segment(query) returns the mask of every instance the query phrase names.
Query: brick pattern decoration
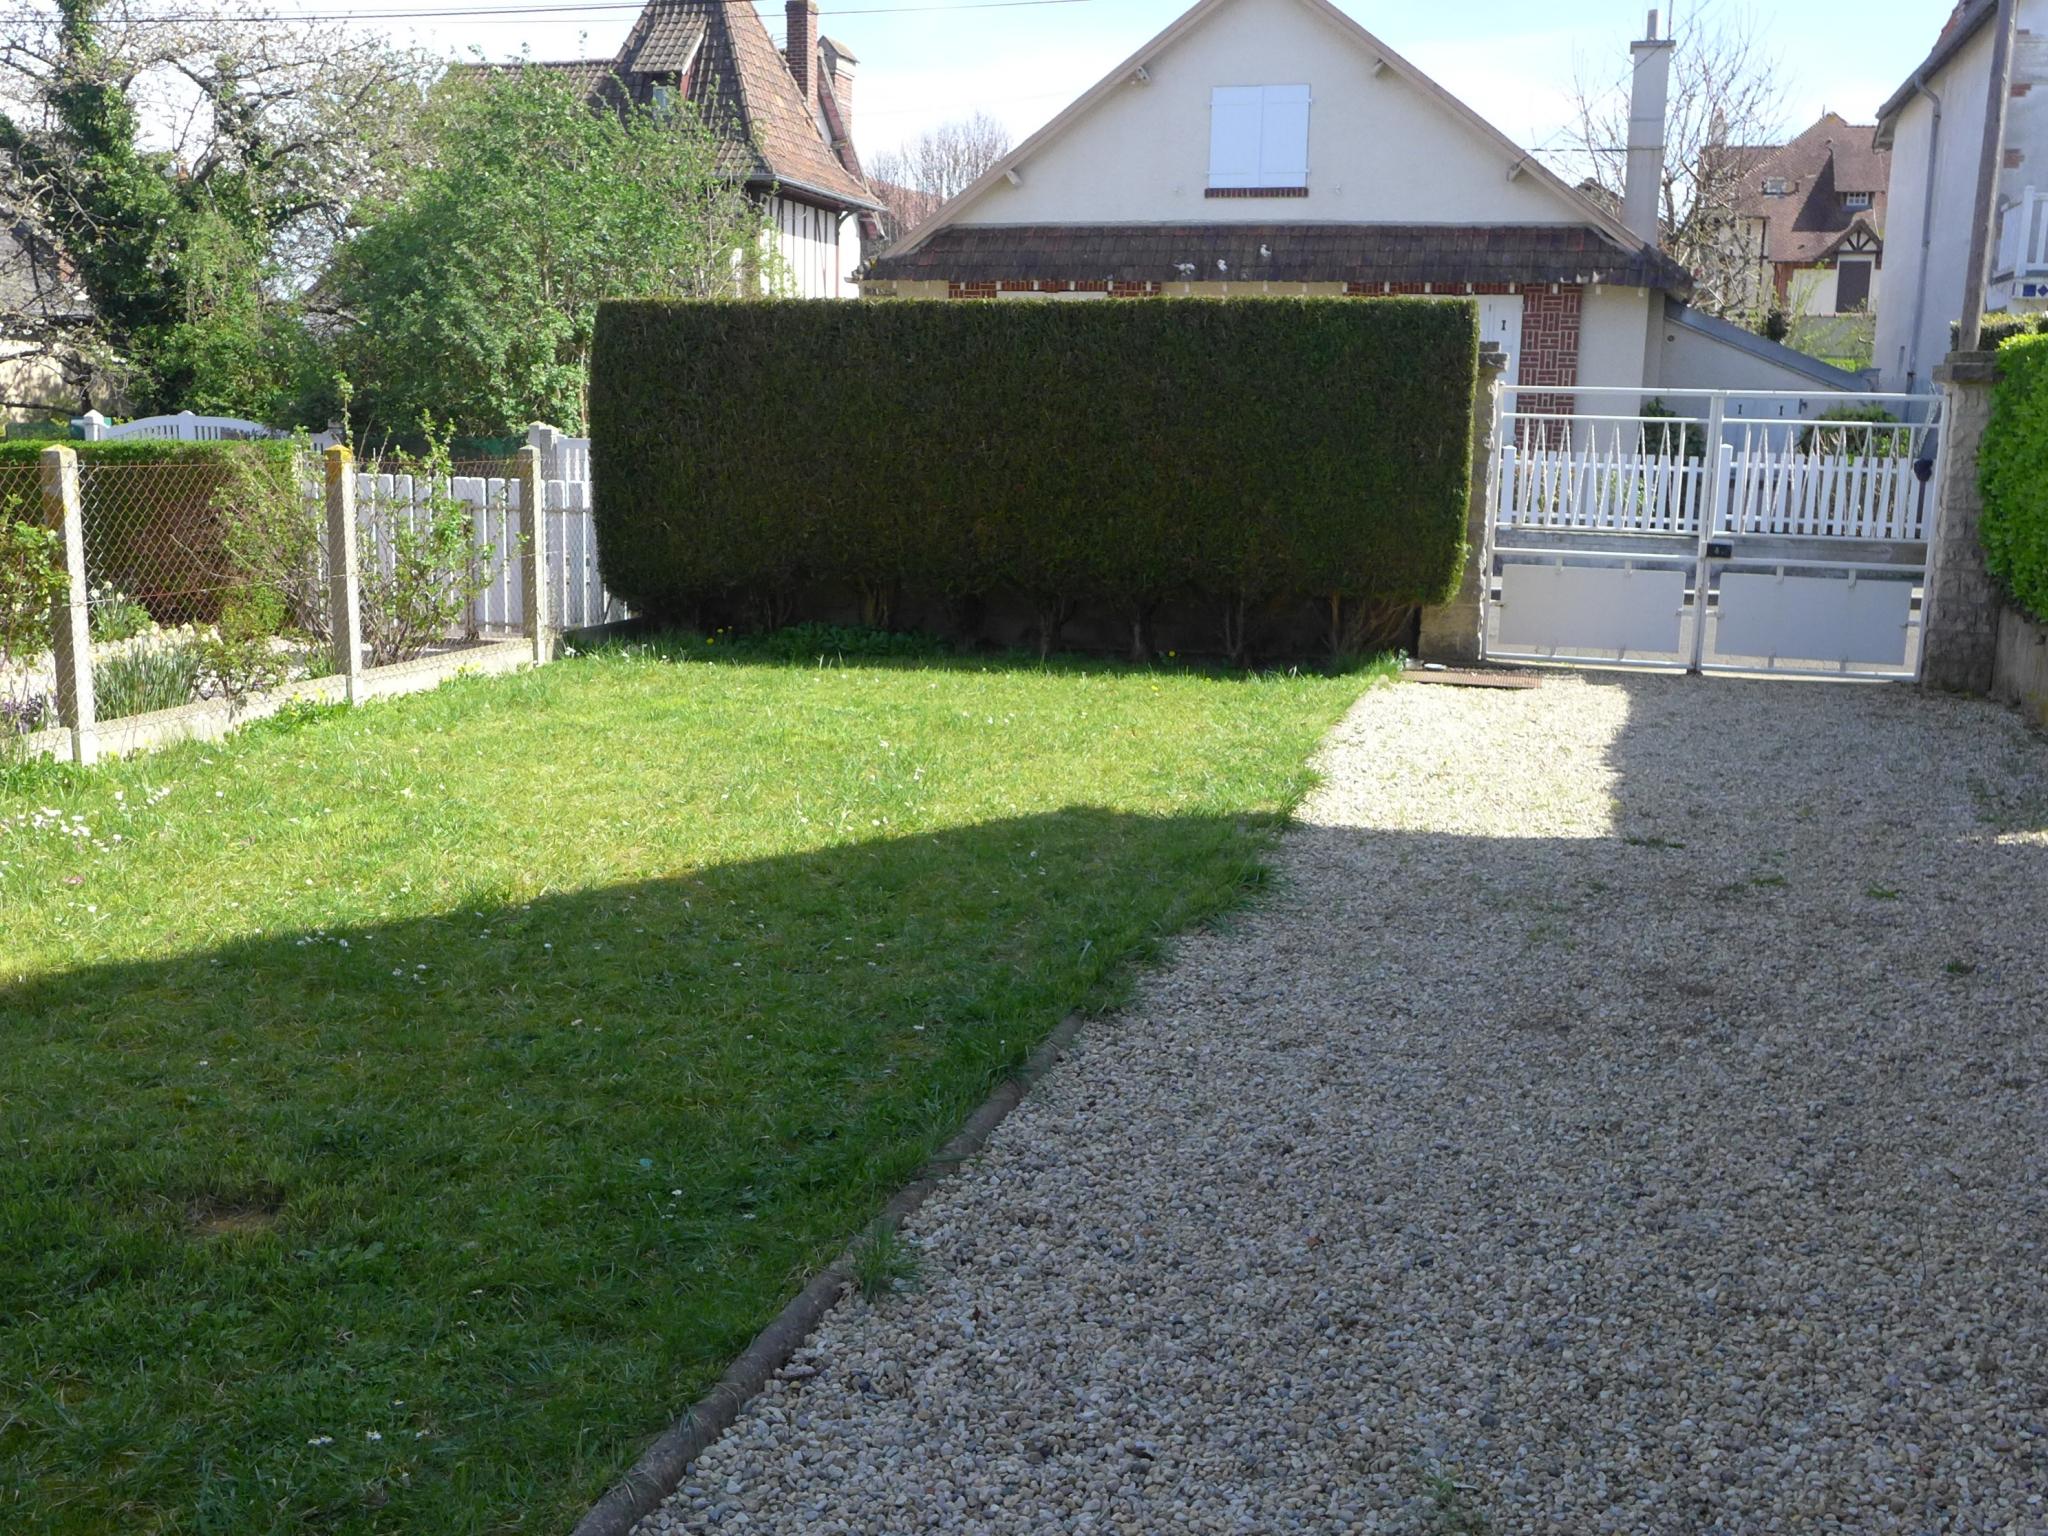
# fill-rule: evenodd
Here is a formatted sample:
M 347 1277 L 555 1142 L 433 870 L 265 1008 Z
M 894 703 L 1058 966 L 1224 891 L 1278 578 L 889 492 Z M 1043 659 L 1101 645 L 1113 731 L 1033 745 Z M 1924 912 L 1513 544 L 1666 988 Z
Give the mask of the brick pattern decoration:
M 1158 296 L 1162 287 L 1156 283 L 1101 280 L 1052 281 L 1048 280 L 1004 280 L 1000 281 L 949 282 L 948 299 L 994 299 L 1001 293 L 1101 293 L 1114 298 L 1138 298 Z
M 1210 199 L 1279 198 L 1307 198 L 1308 190 L 1306 185 L 1291 187 L 1212 187 L 1205 189 L 1204 197 Z

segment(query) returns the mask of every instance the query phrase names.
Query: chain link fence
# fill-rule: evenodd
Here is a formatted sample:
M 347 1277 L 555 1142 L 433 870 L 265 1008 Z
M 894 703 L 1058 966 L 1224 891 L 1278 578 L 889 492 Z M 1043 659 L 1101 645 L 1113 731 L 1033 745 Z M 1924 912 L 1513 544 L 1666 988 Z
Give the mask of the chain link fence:
M 0 572 L 21 618 L 0 635 L 0 699 L 10 742 L 62 720 L 79 758 L 162 740 L 169 714 L 232 722 L 254 704 L 296 695 L 350 699 L 422 685 L 470 666 L 491 670 L 546 657 L 549 608 L 545 584 L 535 598 L 525 487 L 540 484 L 532 451 L 513 459 L 355 464 L 344 455 L 330 465 L 281 448 L 256 447 L 191 461 L 77 464 L 71 493 L 51 466 L 0 470 L 0 533 L 11 539 Z M 68 582 L 73 539 L 83 560 L 83 591 L 73 594 Z M 346 525 L 354 539 L 337 545 L 337 528 Z

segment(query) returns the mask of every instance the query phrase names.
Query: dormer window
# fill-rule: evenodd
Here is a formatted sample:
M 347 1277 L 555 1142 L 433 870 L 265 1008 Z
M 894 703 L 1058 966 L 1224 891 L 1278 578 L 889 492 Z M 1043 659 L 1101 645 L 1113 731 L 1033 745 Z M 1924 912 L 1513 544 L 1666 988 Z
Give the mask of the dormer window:
M 1766 177 L 1763 181 L 1763 191 L 1766 196 L 1781 196 L 1788 195 L 1793 188 L 1789 179 L 1782 177 Z
M 650 101 L 652 113 L 658 121 L 669 121 L 674 117 L 680 96 L 678 87 L 673 83 L 663 82 L 652 85 Z
M 1305 196 L 1308 171 L 1308 139 L 1311 98 L 1309 85 L 1223 86 L 1212 89 L 1208 196 Z
M 1842 206 L 1849 210 L 1869 209 L 1872 205 L 1872 193 L 1865 191 L 1859 192 L 1842 192 L 1841 197 Z

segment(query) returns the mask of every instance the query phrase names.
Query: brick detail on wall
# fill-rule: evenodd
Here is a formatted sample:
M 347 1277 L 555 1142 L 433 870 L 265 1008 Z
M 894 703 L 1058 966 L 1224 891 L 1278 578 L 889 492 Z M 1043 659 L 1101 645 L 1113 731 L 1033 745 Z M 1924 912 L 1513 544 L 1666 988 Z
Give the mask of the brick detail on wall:
M 1118 280 L 1005 280 L 976 282 L 948 282 L 948 297 L 952 299 L 993 299 L 1003 292 L 1032 293 L 1102 293 L 1113 298 L 1136 298 L 1157 296 L 1162 290 L 1160 285 L 1149 282 L 1130 282 Z
M 2018 169 L 2023 166 L 2025 158 L 2025 150 L 2017 149 L 2008 149 L 2004 151 L 2003 164 L 2005 169 Z
M 1306 198 L 1309 194 L 1306 186 L 1292 187 L 1208 187 L 1203 194 L 1208 199 L 1256 199 L 1279 198 Z

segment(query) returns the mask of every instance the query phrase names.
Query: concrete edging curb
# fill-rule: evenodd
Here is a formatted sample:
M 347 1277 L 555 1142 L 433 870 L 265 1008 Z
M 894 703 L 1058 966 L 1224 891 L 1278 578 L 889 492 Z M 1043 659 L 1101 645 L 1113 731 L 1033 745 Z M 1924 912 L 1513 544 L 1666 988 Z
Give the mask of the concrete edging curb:
M 644 1451 L 631 1468 L 575 1525 L 572 1536 L 624 1536 L 679 1486 L 690 1464 L 736 1420 L 741 1410 L 804 1343 L 850 1282 L 855 1246 L 851 1246 L 807 1284 L 734 1360 L 714 1387 Z M 1071 1046 L 1084 1023 L 1080 1015 L 1070 1015 L 1044 1040 L 1016 1073 L 1001 1082 L 955 1135 L 931 1158 L 916 1180 L 891 1197 L 874 1226 L 893 1233 L 960 1164 L 983 1149 L 994 1130 Z

